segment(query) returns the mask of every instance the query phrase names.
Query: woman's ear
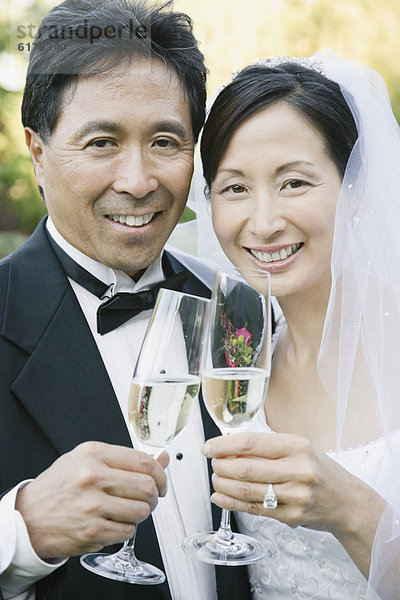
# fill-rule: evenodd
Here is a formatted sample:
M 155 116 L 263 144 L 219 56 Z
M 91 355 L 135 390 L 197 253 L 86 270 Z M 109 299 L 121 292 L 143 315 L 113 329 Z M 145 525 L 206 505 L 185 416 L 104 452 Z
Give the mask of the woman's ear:
M 25 142 L 29 150 L 34 169 L 37 182 L 39 186 L 43 187 L 44 167 L 44 159 L 45 155 L 44 148 L 45 144 L 41 138 L 33 129 L 29 127 L 25 127 Z

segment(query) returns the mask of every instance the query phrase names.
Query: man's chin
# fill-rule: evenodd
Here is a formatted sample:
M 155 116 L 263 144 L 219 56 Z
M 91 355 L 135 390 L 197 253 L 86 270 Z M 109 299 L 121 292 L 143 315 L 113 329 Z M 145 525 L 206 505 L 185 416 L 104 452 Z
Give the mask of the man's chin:
M 139 260 L 138 257 L 133 257 L 130 259 L 128 258 L 123 260 L 119 259 L 106 261 L 107 260 L 101 261 L 106 265 L 115 270 L 123 271 L 131 277 L 136 280 L 138 280 L 145 270 L 151 265 L 155 262 L 162 250 L 161 248 L 157 254 L 149 256 L 148 260 L 144 260 L 142 255 Z

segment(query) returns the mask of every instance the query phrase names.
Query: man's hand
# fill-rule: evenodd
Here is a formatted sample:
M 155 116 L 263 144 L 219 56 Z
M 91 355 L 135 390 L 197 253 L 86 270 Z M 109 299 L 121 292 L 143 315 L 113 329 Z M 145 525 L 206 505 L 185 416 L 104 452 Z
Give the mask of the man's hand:
M 145 453 L 128 448 L 97 442 L 85 442 L 61 457 L 35 479 L 18 492 L 16 506 L 24 518 L 33 547 L 41 559 L 60 558 L 95 551 L 109 544 L 122 542 L 133 535 L 135 524 L 145 520 L 157 505 L 158 497 L 166 494 L 167 482 L 164 470 L 170 461 L 168 455 L 164 452 L 157 461 Z

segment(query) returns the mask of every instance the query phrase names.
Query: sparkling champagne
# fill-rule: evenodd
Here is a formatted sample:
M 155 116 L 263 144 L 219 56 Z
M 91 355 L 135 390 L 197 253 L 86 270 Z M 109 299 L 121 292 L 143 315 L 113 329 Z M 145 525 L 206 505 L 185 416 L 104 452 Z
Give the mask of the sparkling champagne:
M 174 378 L 165 376 L 164 378 L 150 379 L 143 381 L 133 380 L 131 385 L 128 409 L 130 425 L 138 441 L 146 446 L 146 451 L 156 456 L 160 453 L 162 449 L 172 442 L 185 426 L 188 420 L 194 403 L 198 396 L 200 385 L 200 378 L 192 376 Z
M 246 429 L 259 407 L 266 393 L 269 380 L 267 371 L 259 368 L 233 368 L 218 368 L 203 372 L 203 396 L 207 407 L 211 415 L 223 433 L 228 433 L 232 430 L 239 431 Z

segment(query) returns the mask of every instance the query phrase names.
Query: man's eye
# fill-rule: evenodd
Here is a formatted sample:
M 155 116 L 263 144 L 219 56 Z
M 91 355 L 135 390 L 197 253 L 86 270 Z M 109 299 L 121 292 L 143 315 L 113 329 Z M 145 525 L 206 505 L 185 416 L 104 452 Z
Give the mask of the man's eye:
M 97 140 L 92 140 L 88 145 L 88 146 L 98 148 L 114 147 L 115 146 L 115 142 L 109 139 L 95 139 Z
M 174 148 L 178 145 L 176 141 L 171 139 L 165 138 L 160 138 L 156 140 L 155 139 L 155 143 L 158 147 L 163 148 L 170 148 L 168 147 Z

